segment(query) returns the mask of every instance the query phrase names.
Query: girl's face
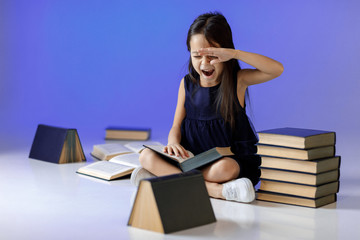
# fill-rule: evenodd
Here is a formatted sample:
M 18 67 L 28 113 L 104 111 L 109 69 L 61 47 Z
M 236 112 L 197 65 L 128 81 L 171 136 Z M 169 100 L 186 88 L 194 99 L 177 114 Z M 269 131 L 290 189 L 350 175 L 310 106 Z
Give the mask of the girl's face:
M 200 56 L 197 51 L 202 48 L 217 47 L 221 47 L 217 44 L 214 46 L 210 45 L 203 34 L 196 34 L 191 37 L 190 42 L 190 49 L 192 65 L 200 77 L 200 84 L 205 87 L 215 86 L 218 82 L 218 78 L 223 70 L 223 63 L 218 63 L 211 65 L 210 61 L 216 58 L 215 56 Z

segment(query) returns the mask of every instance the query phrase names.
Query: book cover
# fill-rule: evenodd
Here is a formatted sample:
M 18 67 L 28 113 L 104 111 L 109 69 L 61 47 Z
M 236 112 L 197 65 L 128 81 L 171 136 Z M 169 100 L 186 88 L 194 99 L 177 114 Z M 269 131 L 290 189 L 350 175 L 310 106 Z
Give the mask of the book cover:
M 40 160 L 53 163 L 65 163 L 78 162 L 85 161 L 85 157 L 81 143 L 76 129 L 70 129 L 39 124 L 37 128 L 30 152 L 29 154 L 29 158 Z
M 259 140 L 260 145 L 261 144 L 273 145 L 296 148 L 305 149 L 320 147 L 324 146 L 335 145 L 336 138 L 336 134 L 332 131 L 328 131 L 309 129 L 286 127 L 284 128 L 279 128 L 266 130 L 258 132 Z
M 163 233 L 170 233 L 211 223 L 216 221 L 216 220 L 206 188 L 204 180 L 200 171 L 190 171 L 190 172 L 165 176 L 143 180 L 140 183 L 137 193 L 129 219 L 128 224 L 130 226 Z
M 216 147 L 204 152 L 199 154 L 195 156 L 190 152 L 189 151 L 190 156 L 194 156 L 185 159 L 168 154 L 163 152 L 163 147 L 165 146 L 153 146 L 143 145 L 146 147 L 156 152 L 162 156 L 164 157 L 164 159 L 173 164 L 177 166 L 184 172 L 189 171 L 208 164 L 219 159 L 223 157 L 228 156 L 235 155 L 231 152 L 230 147 Z
M 262 191 L 258 191 L 257 194 L 257 200 L 273 202 L 278 203 L 294 205 L 307 207 L 316 208 L 324 206 L 328 204 L 336 202 L 337 196 L 336 198 L 336 194 L 332 194 L 318 198 L 310 198 L 295 196 L 284 194 L 269 192 Z

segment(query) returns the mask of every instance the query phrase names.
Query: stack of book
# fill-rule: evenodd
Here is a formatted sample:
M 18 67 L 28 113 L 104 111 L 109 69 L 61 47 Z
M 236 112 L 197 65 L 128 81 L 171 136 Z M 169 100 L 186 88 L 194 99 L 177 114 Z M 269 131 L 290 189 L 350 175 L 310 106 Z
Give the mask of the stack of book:
M 262 159 L 261 170 L 261 183 L 257 195 L 257 199 L 267 201 L 310 207 L 320 207 L 336 201 L 336 194 L 339 190 L 340 160 L 340 156 L 335 156 L 335 132 L 317 130 L 293 128 L 277 128 L 258 132 L 259 137 L 258 152 Z

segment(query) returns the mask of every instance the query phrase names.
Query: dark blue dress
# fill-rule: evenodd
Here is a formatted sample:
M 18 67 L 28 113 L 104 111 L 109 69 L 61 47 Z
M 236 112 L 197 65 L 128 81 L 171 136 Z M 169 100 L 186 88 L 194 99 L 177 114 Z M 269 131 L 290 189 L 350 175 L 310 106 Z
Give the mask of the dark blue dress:
M 255 186 L 259 182 L 260 172 L 259 167 L 261 163 L 260 157 L 256 155 L 257 150 L 256 145 L 258 139 L 250 121 L 247 116 L 245 110 L 240 104 L 238 99 L 235 104 L 239 107 L 235 120 L 235 130 L 231 130 L 230 125 L 226 123 L 219 111 L 216 111 L 215 100 L 220 84 L 212 87 L 201 87 L 198 83 L 194 84 L 191 80 L 189 75 L 184 76 L 185 98 L 185 102 L 186 116 L 182 123 L 181 128 L 182 137 L 181 144 L 187 149 L 194 153 L 195 155 L 215 147 L 224 147 L 231 146 L 231 150 L 236 154 L 233 157 L 238 163 L 240 167 L 240 173 L 239 177 L 246 177 L 250 179 Z M 234 92 L 236 97 L 236 86 Z

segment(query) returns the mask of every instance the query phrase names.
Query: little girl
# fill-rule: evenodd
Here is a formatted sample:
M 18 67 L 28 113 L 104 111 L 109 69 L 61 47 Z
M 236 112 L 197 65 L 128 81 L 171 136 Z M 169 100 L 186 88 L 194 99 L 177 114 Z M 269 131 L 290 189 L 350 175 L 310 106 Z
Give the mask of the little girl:
M 257 54 L 234 49 L 231 29 L 224 16 L 218 13 L 208 13 L 199 16 L 190 27 L 187 38 L 187 47 L 190 53 L 189 72 L 181 81 L 178 93 L 178 99 L 173 124 L 168 137 L 168 143 L 163 151 L 184 158 L 188 157 L 187 149 L 196 155 L 214 147 L 223 147 L 230 146 L 234 156 L 225 157 L 200 169 L 203 175 L 208 192 L 211 197 L 242 202 L 252 202 L 255 197 L 254 186 L 258 183 L 260 175 L 259 166 L 262 160 L 256 154 L 257 136 L 245 112 L 248 86 L 265 82 L 280 76 L 283 71 L 282 64 L 270 58 Z M 145 149 L 140 156 L 141 168 L 135 169 L 131 177 L 131 182 L 137 186 L 142 178 L 180 173 L 180 169 L 164 160 L 161 156 L 149 149 Z M 243 61 L 256 69 L 241 69 L 237 60 Z

